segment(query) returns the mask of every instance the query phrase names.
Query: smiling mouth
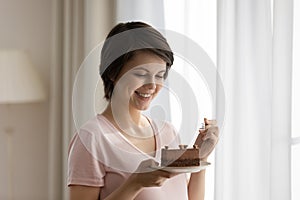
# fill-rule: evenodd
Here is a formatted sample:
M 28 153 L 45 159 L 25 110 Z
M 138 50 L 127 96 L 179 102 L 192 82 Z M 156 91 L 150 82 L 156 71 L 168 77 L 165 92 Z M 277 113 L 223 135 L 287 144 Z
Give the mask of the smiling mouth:
M 136 94 L 141 97 L 146 98 L 152 97 L 150 96 L 153 94 L 147 93 L 142 93 L 135 91 Z

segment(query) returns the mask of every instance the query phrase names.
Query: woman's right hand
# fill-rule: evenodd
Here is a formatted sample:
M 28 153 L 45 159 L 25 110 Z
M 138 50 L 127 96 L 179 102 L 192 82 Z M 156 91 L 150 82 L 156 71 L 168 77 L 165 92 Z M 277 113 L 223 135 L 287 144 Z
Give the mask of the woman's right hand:
M 153 160 L 151 159 L 141 162 L 140 164 L 136 171 L 130 177 L 128 181 L 133 181 L 131 182 L 137 184 L 138 187 L 158 187 L 162 186 L 164 182 L 168 179 L 173 177 L 177 175 L 176 173 L 171 173 L 166 171 L 160 170 L 156 170 L 150 167 L 158 164 Z

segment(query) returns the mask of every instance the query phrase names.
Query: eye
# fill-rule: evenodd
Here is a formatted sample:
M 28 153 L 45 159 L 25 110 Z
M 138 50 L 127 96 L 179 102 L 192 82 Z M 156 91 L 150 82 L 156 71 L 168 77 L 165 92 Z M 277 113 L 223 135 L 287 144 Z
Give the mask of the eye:
M 147 75 L 145 74 L 134 73 L 135 76 L 140 77 L 145 77 Z
M 155 77 L 158 79 L 163 79 L 165 77 L 162 75 L 156 75 Z
M 158 79 L 164 79 L 164 77 L 165 73 L 159 73 L 154 76 Z

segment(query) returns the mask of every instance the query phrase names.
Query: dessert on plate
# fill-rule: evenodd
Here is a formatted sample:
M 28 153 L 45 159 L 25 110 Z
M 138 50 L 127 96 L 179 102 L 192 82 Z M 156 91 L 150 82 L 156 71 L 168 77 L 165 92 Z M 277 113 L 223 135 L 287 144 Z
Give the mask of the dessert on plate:
M 179 145 L 179 149 L 171 149 L 167 146 L 161 150 L 161 166 L 174 167 L 185 167 L 200 166 L 200 162 L 199 149 L 198 145 L 193 145 L 193 148 L 188 148 L 188 145 Z

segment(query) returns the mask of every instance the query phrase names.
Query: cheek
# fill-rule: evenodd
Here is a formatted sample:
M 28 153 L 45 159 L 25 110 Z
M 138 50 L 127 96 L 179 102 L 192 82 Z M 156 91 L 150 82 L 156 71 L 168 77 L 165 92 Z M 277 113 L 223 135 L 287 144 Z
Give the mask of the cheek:
M 143 79 L 139 79 L 139 78 L 134 77 L 132 78 L 128 81 L 128 88 L 132 90 L 135 90 L 141 87 L 145 84 L 145 81 Z
M 156 88 L 159 90 L 161 90 L 163 86 L 162 84 L 156 84 Z
M 136 90 L 144 85 L 144 80 L 134 77 L 127 76 L 127 77 L 122 78 L 118 83 L 119 87 L 123 92 L 127 91 L 131 94 Z
M 158 92 L 159 93 L 163 86 L 161 84 L 157 84 L 156 87 L 156 92 L 155 90 L 156 96 Z

